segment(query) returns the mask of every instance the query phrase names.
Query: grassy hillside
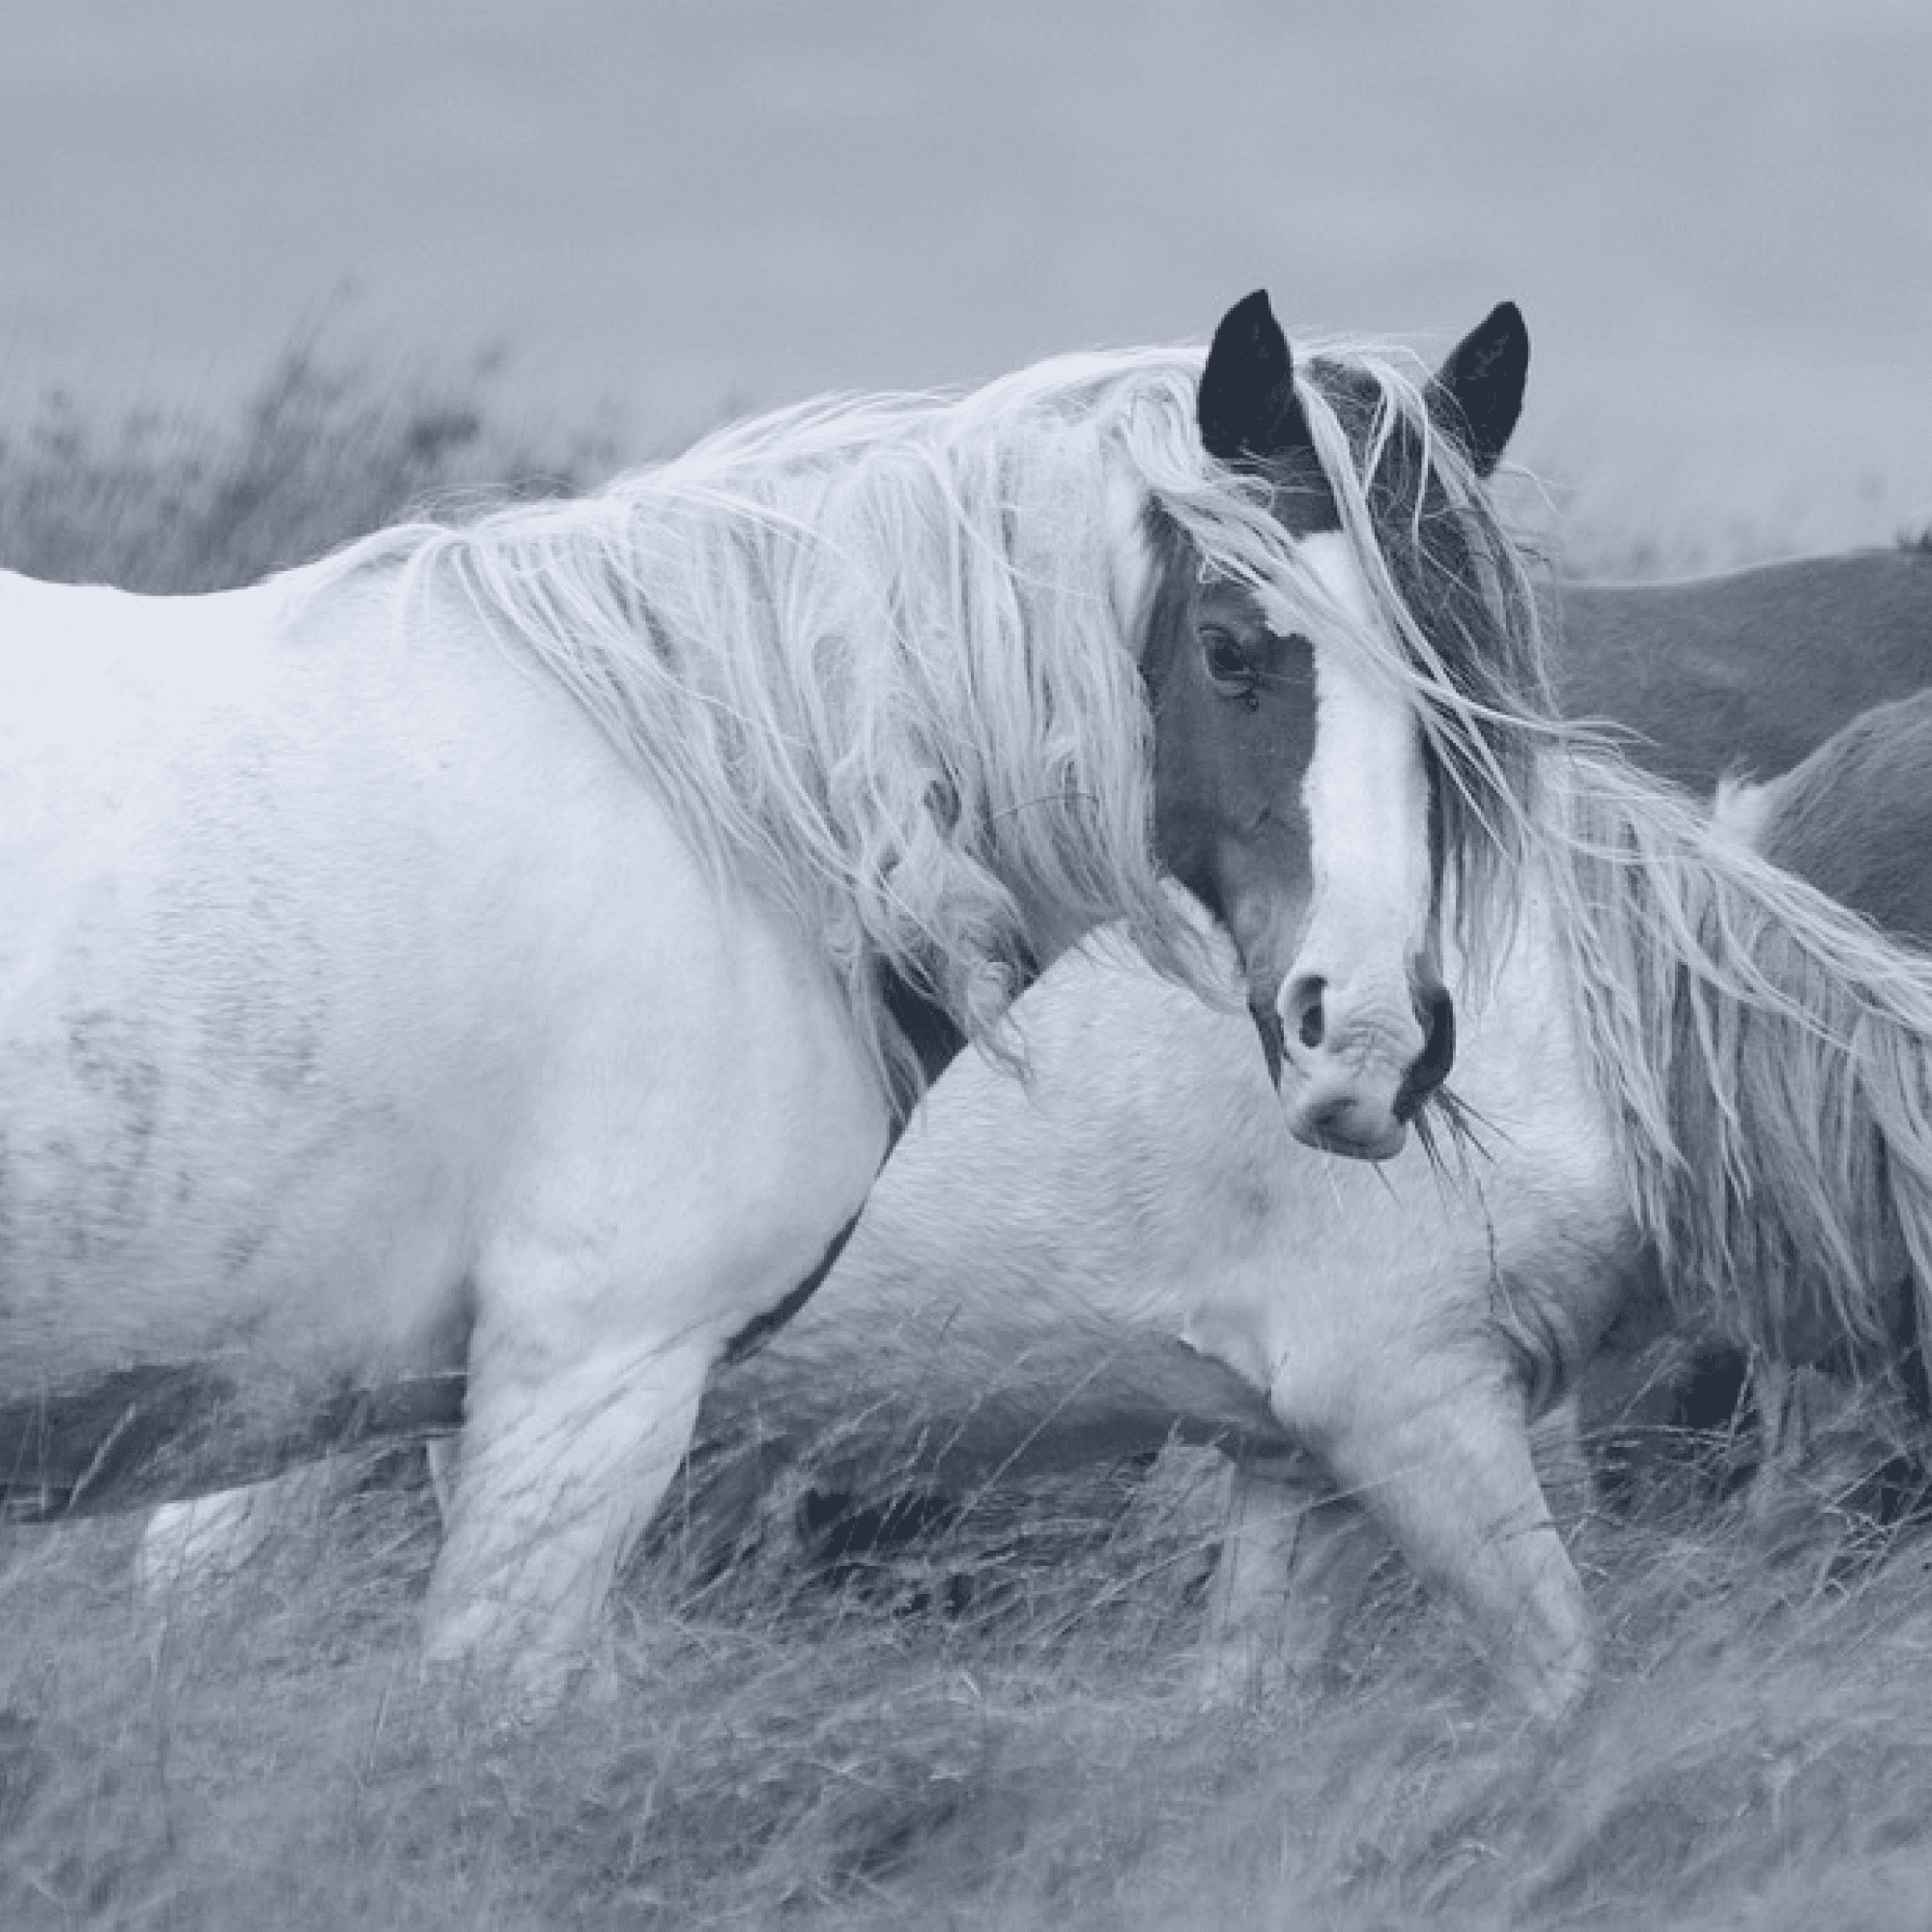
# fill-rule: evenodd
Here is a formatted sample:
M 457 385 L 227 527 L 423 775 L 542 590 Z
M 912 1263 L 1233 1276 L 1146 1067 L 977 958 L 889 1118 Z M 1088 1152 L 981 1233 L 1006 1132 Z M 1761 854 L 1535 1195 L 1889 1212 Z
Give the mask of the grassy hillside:
M 405 1460 L 321 1520 L 299 1523 L 220 1600 L 147 1615 L 130 1593 L 131 1520 L 0 1535 L 0 1926 L 314 1928 L 806 1927 L 1213 1928 L 1922 1926 L 1932 1884 L 1932 1554 L 1908 1532 L 1885 1532 L 1822 1492 L 1770 1533 L 1691 1475 L 1647 1479 L 1629 1513 L 1586 1521 L 1576 1543 L 1607 1638 L 1605 1683 L 1572 1728 L 1537 1735 L 1499 1703 L 1459 1627 L 1391 1571 L 1328 1675 L 1252 1714 L 1201 1714 L 1188 1679 L 1215 1525 L 1189 1463 L 1132 1494 L 1109 1476 L 1030 1492 L 892 1558 L 810 1577 L 767 1554 L 709 1577 L 671 1533 L 624 1582 L 606 1658 L 579 1698 L 549 1721 L 509 1728 L 414 1674 L 414 1613 L 435 1549 L 434 1507 Z M 55 403 L 0 445 L 0 560 L 46 574 L 179 589 L 241 580 L 396 515 L 410 500 L 592 473 L 604 460 L 593 437 L 546 444 L 501 425 L 476 379 L 381 370 L 296 352 L 232 419 L 160 413 L 106 422 Z
M 0 425 L 0 566 L 57 581 L 108 582 L 168 594 L 230 586 L 306 560 L 425 504 L 458 505 L 486 496 L 554 492 L 585 485 L 613 461 L 595 431 L 543 437 L 509 416 L 495 401 L 489 362 L 441 371 L 424 358 L 400 362 L 306 338 L 293 343 L 234 407 L 214 413 L 163 405 L 101 412 L 64 390 L 47 391 L 19 420 Z

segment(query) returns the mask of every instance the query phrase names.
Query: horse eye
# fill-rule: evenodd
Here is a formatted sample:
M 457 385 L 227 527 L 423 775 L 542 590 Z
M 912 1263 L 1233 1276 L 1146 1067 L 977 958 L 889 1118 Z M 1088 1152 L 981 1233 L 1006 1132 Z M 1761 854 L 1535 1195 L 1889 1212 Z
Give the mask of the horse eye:
M 1207 627 L 1201 632 L 1201 640 L 1208 673 L 1216 684 L 1226 688 L 1232 694 L 1251 692 L 1258 682 L 1257 673 L 1232 634 L 1216 627 Z

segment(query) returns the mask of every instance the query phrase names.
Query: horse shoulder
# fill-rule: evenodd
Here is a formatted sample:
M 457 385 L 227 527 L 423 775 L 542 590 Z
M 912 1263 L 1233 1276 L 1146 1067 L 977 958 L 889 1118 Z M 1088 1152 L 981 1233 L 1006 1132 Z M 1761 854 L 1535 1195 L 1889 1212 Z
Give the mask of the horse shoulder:
M 812 940 L 776 901 L 753 887 L 718 880 L 644 785 L 580 717 L 567 716 L 587 762 L 573 780 L 518 798 L 511 814 L 542 825 L 502 828 L 520 907 L 495 944 L 517 952 L 532 1071 L 480 1239 L 478 1349 L 532 1347 L 532 1326 L 571 1353 L 641 1333 L 709 1338 L 718 1347 L 808 1277 L 862 1206 L 887 1150 L 888 1101 L 838 981 Z

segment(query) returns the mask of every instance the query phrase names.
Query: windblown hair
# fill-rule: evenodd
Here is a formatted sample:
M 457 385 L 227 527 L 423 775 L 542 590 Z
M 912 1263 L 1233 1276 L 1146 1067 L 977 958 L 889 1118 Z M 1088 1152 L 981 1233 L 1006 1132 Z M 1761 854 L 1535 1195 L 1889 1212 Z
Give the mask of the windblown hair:
M 1614 759 L 1586 752 L 1564 759 L 1553 802 L 1570 853 L 1551 867 L 1548 887 L 1594 1084 L 1609 1107 L 1634 1211 L 1659 1256 L 1673 1308 L 1793 1362 L 1833 1354 L 1855 1367 L 1891 1360 L 1902 1338 L 1922 1332 L 1909 1284 L 1932 1285 L 1932 958 L 1893 944 L 1862 919 L 1763 859 L 1681 795 Z
M 720 432 L 674 460 L 622 475 L 587 498 L 502 509 L 467 525 L 407 524 L 344 552 L 338 569 L 400 564 L 402 598 L 456 592 L 503 646 L 556 681 L 635 766 L 694 849 L 722 880 L 751 880 L 819 936 L 883 1075 L 916 1093 L 914 1058 L 883 1004 L 886 975 L 900 975 L 982 1044 L 1036 962 L 1030 912 L 1087 925 L 1119 919 L 1156 968 L 1225 1003 L 1226 983 L 1160 887 L 1152 847 L 1151 734 L 1124 609 L 1143 520 L 1158 515 L 1183 534 L 1197 563 L 1292 606 L 1319 594 L 1269 507 L 1266 484 L 1208 459 L 1194 425 L 1200 351 L 1154 350 L 1058 358 L 960 397 L 896 396 L 817 401 Z M 1446 638 L 1404 598 L 1432 594 L 1427 577 L 1399 562 L 1372 575 L 1385 635 L 1350 628 L 1365 652 L 1414 692 L 1458 800 L 1445 855 L 1467 903 L 1487 914 L 1532 818 L 1517 721 L 1540 689 L 1540 644 L 1527 608 L 1460 611 Z M 1320 374 L 1309 391 L 1356 553 L 1373 558 L 1387 510 L 1335 420 Z M 1445 498 L 1509 560 L 1474 480 L 1436 438 Z M 1421 422 L 1419 397 L 1365 361 L 1360 380 L 1388 396 L 1395 420 Z
M 1515 808 L 1535 797 L 1542 752 L 1556 743 L 1586 742 L 1590 735 L 1557 718 L 1548 680 L 1546 649 L 1526 554 L 1505 524 L 1459 438 L 1437 419 L 1428 369 L 1410 352 L 1353 342 L 1328 342 L 1299 362 L 1298 395 L 1355 564 L 1410 670 L 1436 779 L 1434 790 L 1459 952 L 1472 973 L 1504 956 L 1513 923 L 1507 903 L 1479 876 L 1486 867 L 1511 878 L 1536 848 L 1537 820 Z

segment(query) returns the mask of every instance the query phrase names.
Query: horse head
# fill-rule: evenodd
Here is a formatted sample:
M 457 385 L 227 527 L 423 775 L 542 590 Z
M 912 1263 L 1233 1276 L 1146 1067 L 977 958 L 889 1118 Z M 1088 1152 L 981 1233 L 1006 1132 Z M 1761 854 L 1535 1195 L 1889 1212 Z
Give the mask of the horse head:
M 1431 547 L 1459 540 L 1438 475 L 1445 455 L 1467 483 L 1492 471 L 1518 415 L 1527 365 L 1527 337 L 1516 309 L 1502 305 L 1458 348 L 1403 416 L 1364 392 L 1359 372 L 1324 358 L 1299 373 L 1264 293 L 1232 308 L 1216 332 L 1200 383 L 1196 419 L 1208 454 L 1244 476 L 1290 541 L 1295 567 L 1290 588 L 1238 582 L 1201 568 L 1183 535 L 1155 518 L 1158 561 L 1144 668 L 1156 717 L 1155 832 L 1163 863 L 1230 931 L 1239 953 L 1249 1003 L 1293 1131 L 1304 1142 L 1360 1157 L 1383 1159 L 1403 1147 L 1408 1122 L 1449 1073 L 1454 1056 L 1454 1008 L 1435 961 L 1445 848 L 1444 776 L 1425 723 L 1428 680 L 1386 620 L 1391 598 L 1405 592 L 1378 543 L 1390 533 L 1415 546 L 1424 565 L 1406 607 L 1425 635 L 1431 626 Z M 1318 434 L 1302 390 L 1322 394 L 1328 435 Z M 1338 449 L 1332 428 L 1351 404 L 1356 427 Z M 1463 585 L 1476 574 L 1451 560 L 1449 575 Z M 1358 472 L 1338 487 L 1338 461 Z

